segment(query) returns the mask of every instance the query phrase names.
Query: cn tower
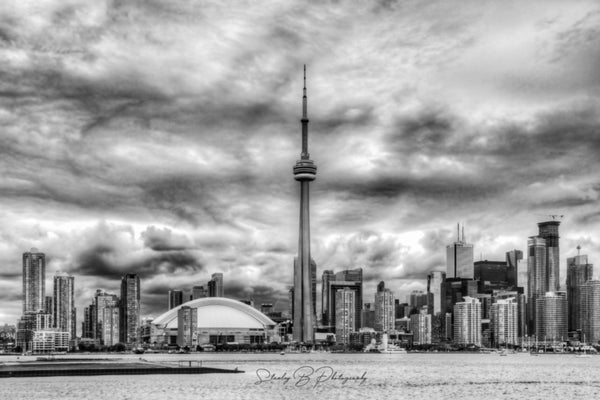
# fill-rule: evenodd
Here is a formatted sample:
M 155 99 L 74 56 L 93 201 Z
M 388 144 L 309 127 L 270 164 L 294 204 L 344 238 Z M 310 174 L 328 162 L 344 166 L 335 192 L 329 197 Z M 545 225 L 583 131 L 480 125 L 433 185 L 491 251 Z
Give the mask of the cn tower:
M 294 260 L 294 264 L 293 335 L 294 341 L 306 343 L 314 343 L 316 319 L 313 295 L 313 274 L 316 278 L 316 272 L 311 270 L 317 266 L 311 261 L 310 242 L 309 199 L 309 183 L 315 179 L 317 167 L 311 159 L 308 150 L 308 128 L 306 78 L 306 66 L 304 66 L 304 79 L 302 113 L 301 125 L 302 129 L 302 149 L 301 156 L 293 168 L 294 179 L 300 182 L 300 204 L 298 257 Z

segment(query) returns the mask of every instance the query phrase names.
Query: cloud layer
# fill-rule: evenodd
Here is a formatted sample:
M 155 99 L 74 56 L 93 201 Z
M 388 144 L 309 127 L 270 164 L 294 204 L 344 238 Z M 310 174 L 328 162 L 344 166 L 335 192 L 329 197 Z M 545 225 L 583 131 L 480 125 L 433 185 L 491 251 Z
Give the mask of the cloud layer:
M 353 2 L 269 2 L 253 3 L 126 1 L 91 2 L 82 0 L 35 2 L 10 0 L 0 4 L 0 239 L 0 322 L 12 323 L 21 312 L 21 254 L 34 246 L 48 254 L 47 292 L 55 271 L 67 271 L 75 276 L 79 314 L 98 288 L 118 292 L 120 275 L 133 272 L 141 276 L 144 315 L 157 315 L 167 308 L 167 291 L 205 284 L 214 272 L 224 272 L 226 296 L 272 302 L 285 311 L 297 241 L 298 189 L 290 170 L 299 155 L 302 65 L 308 65 L 310 151 L 319 171 L 311 189 L 312 247 L 319 274 L 325 269 L 364 268 L 366 299 L 381 279 L 401 298 L 411 290 L 425 288 L 424 278 L 430 270 L 444 270 L 445 245 L 453 240 L 456 221 L 466 224 L 467 239 L 475 245 L 476 258 L 502 259 L 506 251 L 525 248 L 527 237 L 537 233 L 536 223 L 553 214 L 565 215 L 561 227 L 562 268 L 579 243 L 592 262 L 600 257 L 598 200 L 599 196 L 600 111 L 600 8 L 593 2 L 443 2 L 385 1 L 358 5 Z

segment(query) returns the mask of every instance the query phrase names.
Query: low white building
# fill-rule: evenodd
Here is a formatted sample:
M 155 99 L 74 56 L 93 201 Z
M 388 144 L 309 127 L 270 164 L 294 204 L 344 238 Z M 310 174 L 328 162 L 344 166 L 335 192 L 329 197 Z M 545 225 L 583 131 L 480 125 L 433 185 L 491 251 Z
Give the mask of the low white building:
M 67 351 L 69 350 L 70 333 L 68 332 L 48 329 L 50 330 L 33 331 L 32 348 L 32 353 L 49 353 Z

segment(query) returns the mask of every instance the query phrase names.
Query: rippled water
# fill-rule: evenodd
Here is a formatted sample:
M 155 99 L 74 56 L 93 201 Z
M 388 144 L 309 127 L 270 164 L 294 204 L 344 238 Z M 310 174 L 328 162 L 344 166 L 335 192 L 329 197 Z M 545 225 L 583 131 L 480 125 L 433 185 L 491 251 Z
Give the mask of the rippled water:
M 164 399 L 305 399 L 316 398 L 339 399 L 368 399 L 386 396 L 396 399 L 536 399 L 600 399 L 600 356 L 580 358 L 570 355 L 542 355 L 534 358 L 526 354 L 516 354 L 503 357 L 492 354 L 411 354 L 404 355 L 358 354 L 230 354 L 205 353 L 198 355 L 142 355 L 150 361 L 202 360 L 203 365 L 244 370 L 244 374 L 110 376 L 76 377 L 13 378 L 0 380 L 0 399 Z

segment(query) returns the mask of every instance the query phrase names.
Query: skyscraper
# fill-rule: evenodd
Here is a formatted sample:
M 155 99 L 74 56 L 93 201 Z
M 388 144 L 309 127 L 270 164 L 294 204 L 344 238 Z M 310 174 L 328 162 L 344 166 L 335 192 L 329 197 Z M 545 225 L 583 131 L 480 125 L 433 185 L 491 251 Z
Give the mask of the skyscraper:
M 102 345 L 111 346 L 119 342 L 119 324 L 120 320 L 119 315 L 119 300 L 116 295 L 107 293 L 101 290 L 97 290 L 94 300 L 95 310 L 96 315 L 95 320 L 95 338 L 100 340 Z
M 557 292 L 560 286 L 559 265 L 559 232 L 558 228 L 561 222 L 555 220 L 538 223 L 539 232 L 538 236 L 530 237 L 528 241 L 528 306 L 529 332 L 533 333 L 538 331 L 537 322 L 539 319 L 537 315 L 537 300 L 544 297 L 547 292 Z
M 53 326 L 61 331 L 70 333 L 70 338 L 73 339 L 76 337 L 76 312 L 74 300 L 74 277 L 67 274 L 58 272 L 54 277 L 53 317 Z
M 491 305 L 490 317 L 491 317 L 492 344 L 496 346 L 516 345 L 518 342 L 518 305 L 515 298 L 510 298 L 508 299 L 501 299 Z
M 588 263 L 587 255 L 578 255 L 571 258 L 567 258 L 567 276 L 566 280 L 568 304 L 568 317 L 569 321 L 568 326 L 569 331 L 573 331 L 583 329 L 582 307 L 580 295 L 580 287 L 593 277 L 593 265 Z M 577 248 L 579 253 L 580 248 L 579 245 Z
M 329 282 L 333 279 L 334 275 L 333 270 L 324 270 L 322 276 L 322 286 L 321 284 L 322 292 L 322 300 L 321 307 L 322 314 L 321 321 L 322 325 L 327 326 L 333 324 L 329 320 L 328 299 L 329 301 L 329 289 L 330 291 Z
M 464 226 L 462 233 L 462 240 L 460 236 L 460 225 L 457 228 L 457 241 L 452 244 L 447 246 L 446 257 L 447 268 L 446 277 L 449 278 L 454 278 L 473 279 L 474 275 L 473 250 L 473 245 L 466 243 L 464 233 Z
M 363 299 L 362 292 L 362 287 L 363 283 L 362 276 L 362 268 L 358 268 L 353 270 L 344 270 L 336 273 L 330 278 L 328 288 L 329 296 L 327 300 L 328 320 L 330 326 L 335 326 L 336 320 L 335 316 L 336 304 L 335 294 L 338 289 L 349 288 L 355 292 L 355 320 L 357 326 L 361 326 L 362 320 L 361 315 Z
M 169 310 L 174 308 L 182 304 L 183 304 L 183 292 L 180 290 L 169 290 L 168 295 L 168 306 Z
M 355 292 L 347 287 L 342 289 L 338 289 L 335 294 L 336 300 L 336 322 L 335 326 L 336 338 L 338 343 L 348 344 L 350 335 L 350 333 L 356 331 L 355 310 Z
M 566 292 L 547 292 L 543 297 L 537 298 L 535 303 L 536 313 L 535 332 L 538 342 L 544 341 L 547 342 L 558 342 L 567 340 L 567 329 L 568 325 L 567 316 L 567 297 Z
M 36 248 L 32 248 L 30 252 L 23 253 L 23 314 L 32 313 L 45 312 L 45 254 L 40 252 Z
M 600 280 L 589 280 L 580 287 L 580 302 L 582 310 L 581 314 L 582 324 L 582 332 L 585 337 L 581 339 L 587 343 L 597 343 L 600 339 Z
M 308 150 L 308 125 L 306 85 L 306 67 L 304 67 L 303 110 L 301 122 L 302 130 L 302 147 L 301 158 L 296 163 L 293 169 L 294 179 L 300 182 L 300 206 L 299 229 L 299 241 L 297 261 L 294 265 L 294 325 L 293 332 L 295 341 L 314 343 L 314 334 L 316 323 L 313 301 L 313 287 L 312 282 L 314 278 L 311 269 L 310 234 L 309 209 L 309 183 L 315 179 L 317 167 L 311 159 Z
M 441 293 L 441 284 L 445 281 L 446 277 L 446 273 L 437 271 L 433 271 L 427 275 L 427 292 L 432 295 L 427 298 L 432 299 L 433 303 L 432 311 L 434 315 L 441 312 L 443 308 L 443 297 Z
M 559 229 L 560 221 L 547 221 L 545 222 L 538 223 L 539 232 L 539 236 L 545 240 L 546 246 L 546 269 L 547 291 L 560 291 L 559 260 Z
M 375 330 L 381 332 L 387 332 L 395 329 L 395 311 L 394 296 L 390 289 L 386 288 L 384 283 L 382 280 L 377 287 L 377 291 L 375 294 L 374 304 L 375 308 Z
M 224 297 L 223 278 L 223 273 L 212 273 L 211 279 L 208 283 L 208 287 L 209 297 Z
M 471 345 L 481 346 L 481 304 L 478 299 L 466 296 L 463 302 L 459 302 L 454 305 L 454 334 L 453 339 L 455 344 L 466 345 L 473 344 Z
M 413 333 L 413 344 L 432 344 L 432 315 L 428 313 L 428 306 L 422 306 L 419 312 L 410 316 L 410 329 Z
M 137 343 L 139 334 L 140 326 L 140 280 L 138 274 L 127 274 L 122 277 L 121 283 L 120 312 L 120 342 L 129 344 Z

